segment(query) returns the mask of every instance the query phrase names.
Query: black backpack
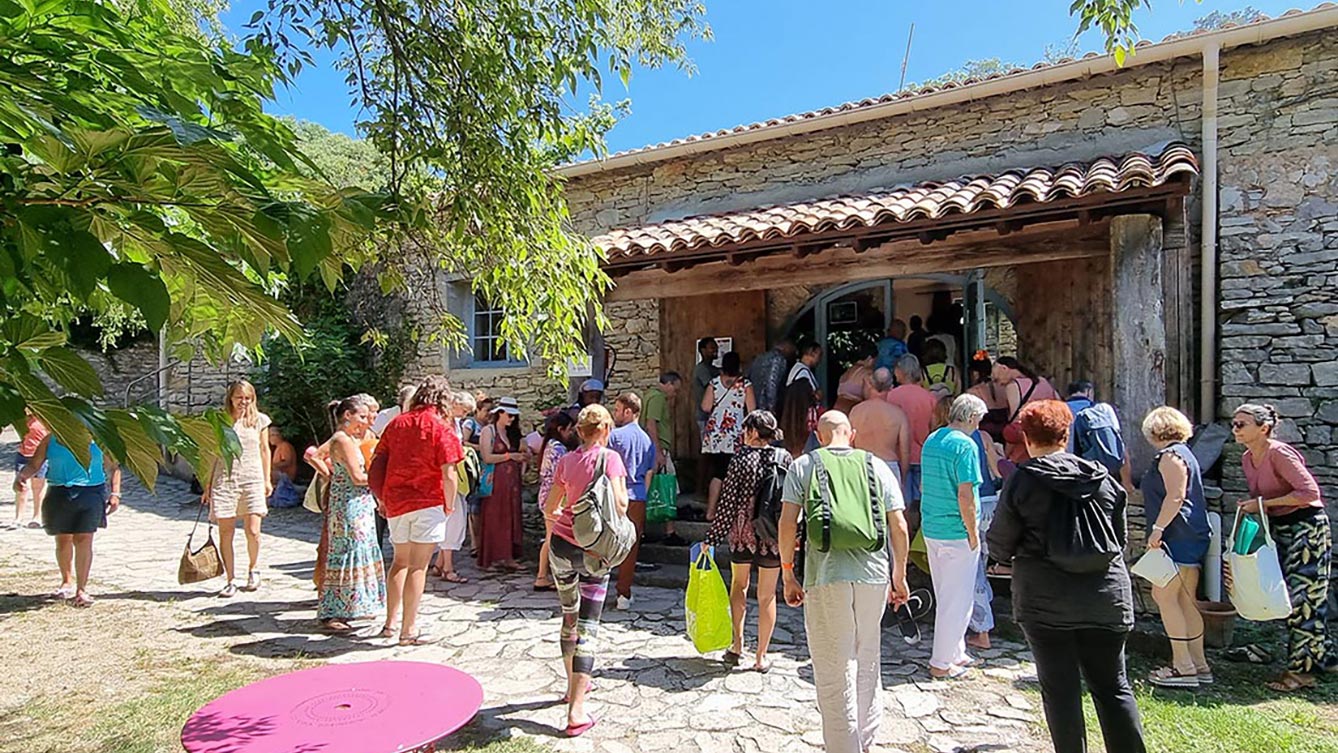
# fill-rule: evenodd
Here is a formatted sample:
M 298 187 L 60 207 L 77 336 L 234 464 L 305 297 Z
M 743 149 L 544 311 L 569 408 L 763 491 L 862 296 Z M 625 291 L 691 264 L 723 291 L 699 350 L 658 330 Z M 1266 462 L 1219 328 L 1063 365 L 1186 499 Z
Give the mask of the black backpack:
M 1121 556 L 1123 548 L 1116 533 L 1110 511 L 1106 510 L 1095 496 L 1058 499 L 1051 506 L 1047 537 L 1048 559 L 1061 570 L 1073 573 L 1094 573 L 1106 570 L 1112 561 Z M 1124 495 L 1125 491 L 1116 483 L 1116 495 Z M 1108 475 L 1105 483 L 1111 482 Z
M 760 472 L 755 490 L 755 505 L 753 523 L 754 534 L 759 543 L 778 544 L 778 524 L 783 505 L 782 498 L 788 470 L 781 462 L 783 449 L 771 447 L 760 450 Z

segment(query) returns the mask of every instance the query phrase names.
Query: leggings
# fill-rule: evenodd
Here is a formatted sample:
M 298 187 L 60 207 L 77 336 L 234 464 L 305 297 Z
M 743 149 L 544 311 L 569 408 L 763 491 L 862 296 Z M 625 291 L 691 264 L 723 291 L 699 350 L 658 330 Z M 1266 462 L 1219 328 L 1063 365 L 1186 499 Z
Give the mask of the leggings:
M 595 644 L 608 587 L 609 575 L 607 570 L 591 572 L 587 569 L 583 550 L 555 534 L 551 539 L 550 554 L 550 569 L 555 582 L 561 606 L 562 620 L 560 639 L 563 656 L 571 659 L 573 673 L 591 674 L 594 666 Z
M 1338 663 L 1331 636 L 1327 633 L 1328 597 L 1332 550 L 1330 524 L 1322 510 L 1316 510 L 1314 514 L 1292 522 L 1274 523 L 1271 531 L 1278 548 L 1279 559 L 1284 573 L 1293 610 L 1286 621 L 1288 637 L 1288 670 L 1299 673 L 1318 672 Z

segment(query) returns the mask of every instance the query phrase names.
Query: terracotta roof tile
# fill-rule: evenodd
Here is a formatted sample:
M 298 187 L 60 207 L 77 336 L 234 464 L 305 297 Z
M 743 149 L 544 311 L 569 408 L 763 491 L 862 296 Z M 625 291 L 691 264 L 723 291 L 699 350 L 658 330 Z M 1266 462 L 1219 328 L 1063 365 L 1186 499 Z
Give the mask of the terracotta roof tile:
M 693 142 L 697 142 L 739 133 L 761 130 L 783 124 L 813 119 L 829 115 L 854 111 L 894 101 L 930 95 L 938 92 L 1027 73 L 1072 62 L 1075 58 L 1065 58 L 1051 62 L 1038 62 L 1031 66 L 1014 68 L 1006 72 L 991 73 L 981 78 L 936 85 L 914 85 L 900 91 L 814 110 L 675 139 L 646 146 L 613 153 L 602 159 L 611 159 Z M 1334 9 L 1338 4 L 1334 2 L 1322 2 L 1309 11 L 1291 9 L 1272 18 L 1262 13 L 1244 24 L 1229 23 L 1220 29 L 1184 31 L 1166 36 L 1161 43 L 1213 33 L 1225 29 L 1251 25 L 1312 12 Z M 1088 52 L 1076 59 L 1085 60 L 1102 57 L 1102 53 Z M 1140 39 L 1135 46 L 1141 49 L 1158 43 Z
M 704 215 L 631 228 L 612 230 L 591 240 L 612 262 L 644 256 L 794 237 L 798 235 L 862 228 L 888 223 L 904 223 L 990 209 L 1005 209 L 1026 203 L 1043 203 L 1097 193 L 1115 193 L 1131 189 L 1159 186 L 1179 176 L 1196 176 L 1198 171 L 1194 154 L 1186 144 L 1175 142 L 1153 155 L 1140 152 L 1053 167 L 1037 167 L 889 189 L 874 189 L 866 194 L 834 196 L 822 199 L 712 215 Z

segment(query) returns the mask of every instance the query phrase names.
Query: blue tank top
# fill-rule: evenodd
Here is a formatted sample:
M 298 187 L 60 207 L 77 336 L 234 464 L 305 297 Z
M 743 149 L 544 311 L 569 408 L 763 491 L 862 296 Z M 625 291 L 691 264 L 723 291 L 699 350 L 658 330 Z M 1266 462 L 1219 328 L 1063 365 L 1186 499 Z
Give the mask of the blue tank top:
M 991 473 L 985 446 L 980 430 L 978 428 L 971 436 L 977 447 L 982 480 L 979 491 L 980 497 L 992 496 L 998 493 Z
M 86 468 L 80 464 L 71 451 L 59 442 L 54 435 L 50 436 L 47 451 L 47 460 L 48 466 L 46 479 L 49 484 L 65 487 L 90 487 L 104 484 L 106 480 L 103 464 L 103 453 L 96 443 L 90 442 L 90 465 Z
M 1185 464 L 1188 470 L 1188 481 L 1186 493 L 1188 504 L 1182 505 L 1178 516 L 1174 518 L 1163 534 L 1164 540 L 1201 540 L 1207 543 L 1210 534 L 1200 466 L 1192 451 L 1183 443 L 1176 443 L 1165 448 L 1158 453 L 1140 482 L 1140 488 L 1143 494 L 1146 518 L 1149 531 L 1159 515 L 1167 494 L 1164 480 L 1158 467 L 1162 456 L 1169 453 L 1178 456 Z

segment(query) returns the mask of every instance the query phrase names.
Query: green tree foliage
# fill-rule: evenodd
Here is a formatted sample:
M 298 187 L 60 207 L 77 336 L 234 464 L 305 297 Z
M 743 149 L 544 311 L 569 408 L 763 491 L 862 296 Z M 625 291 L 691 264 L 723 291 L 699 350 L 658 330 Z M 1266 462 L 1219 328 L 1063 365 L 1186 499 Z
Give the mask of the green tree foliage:
M 321 125 L 307 121 L 292 120 L 290 124 L 295 134 L 299 147 L 317 169 L 316 173 L 322 175 L 337 186 L 377 190 L 385 189 L 389 183 L 389 165 L 387 160 L 369 141 L 330 131 Z
M 367 255 L 367 241 L 379 218 L 391 217 L 382 197 L 302 177 L 297 167 L 304 163 L 291 129 L 261 110 L 281 74 L 276 57 L 259 45 L 245 53 L 186 30 L 175 7 L 159 0 L 140 0 L 113 5 L 77 0 L 0 0 L 0 144 L 0 319 L 0 424 L 20 423 L 25 406 L 33 410 L 76 455 L 86 458 L 89 435 L 150 485 L 155 476 L 159 444 L 204 463 L 236 442 L 219 415 L 177 420 L 151 407 L 104 411 L 90 404 L 103 390 L 91 366 L 63 346 L 71 323 L 79 316 L 132 308 L 148 327 L 184 351 L 198 341 L 217 359 L 235 344 L 255 348 L 268 328 L 295 339 L 302 333 L 296 319 L 267 290 L 273 276 L 320 274 L 333 285 L 347 264 L 359 265 Z M 41 377 L 57 384 L 65 395 L 59 398 Z
M 616 75 L 626 85 L 634 66 L 687 65 L 683 40 L 709 33 L 699 18 L 704 9 L 694 0 L 421 0 L 273 0 L 270 12 L 255 14 L 251 44 L 277 51 L 295 73 L 312 50 L 325 49 L 338 55 L 356 105 L 367 115 L 357 126 L 388 161 L 391 192 L 412 199 L 420 219 L 387 243 L 381 277 L 387 291 L 397 287 L 401 268 L 420 266 L 425 255 L 448 271 L 466 276 L 478 291 L 505 310 L 500 332 L 512 354 L 541 357 L 556 374 L 581 347 L 586 318 L 609 284 L 588 241 L 571 231 L 554 164 L 580 155 L 602 155 L 605 135 L 620 109 L 597 98 L 606 74 Z M 460 332 L 457 322 L 425 323 L 430 337 Z M 596 93 L 581 105 L 580 95 Z
M 1012 63 L 1007 63 L 998 58 L 968 60 L 960 67 L 922 83 L 926 86 L 942 86 L 949 83 L 962 83 L 968 80 L 981 80 L 991 75 L 1004 73 L 1019 66 Z

